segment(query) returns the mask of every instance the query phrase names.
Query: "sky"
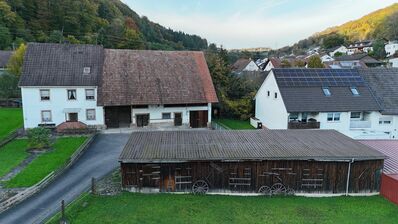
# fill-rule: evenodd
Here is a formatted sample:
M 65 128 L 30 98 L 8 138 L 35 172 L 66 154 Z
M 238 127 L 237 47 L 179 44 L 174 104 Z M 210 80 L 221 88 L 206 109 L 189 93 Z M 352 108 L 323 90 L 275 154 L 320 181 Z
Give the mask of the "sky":
M 361 17 L 371 12 L 388 6 L 398 1 L 394 0 L 121 0 L 142 16 L 146 16 L 151 20 L 164 26 L 191 34 L 196 34 L 207 39 L 209 43 L 215 43 L 228 49 L 262 47 L 278 48 L 293 44 L 302 39 L 306 38 L 331 26 L 335 26 Z

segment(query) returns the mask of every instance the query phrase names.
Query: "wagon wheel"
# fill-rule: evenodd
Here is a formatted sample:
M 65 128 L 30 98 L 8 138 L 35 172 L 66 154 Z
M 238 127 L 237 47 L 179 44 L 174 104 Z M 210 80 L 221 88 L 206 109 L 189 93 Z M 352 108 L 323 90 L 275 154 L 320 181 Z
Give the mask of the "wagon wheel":
M 286 192 L 286 188 L 283 184 L 279 183 L 275 184 L 271 187 L 271 190 L 272 194 L 276 195 L 281 194 L 287 193 Z
M 199 180 L 195 182 L 192 187 L 192 192 L 195 194 L 206 194 L 208 192 L 209 188 L 209 186 L 206 181 L 202 180 Z
M 261 186 L 259 190 L 258 189 L 258 193 L 263 195 L 270 196 L 272 195 L 272 192 L 270 187 L 266 186 Z
M 286 194 L 290 196 L 295 195 L 295 190 L 291 188 L 288 188 L 286 192 Z

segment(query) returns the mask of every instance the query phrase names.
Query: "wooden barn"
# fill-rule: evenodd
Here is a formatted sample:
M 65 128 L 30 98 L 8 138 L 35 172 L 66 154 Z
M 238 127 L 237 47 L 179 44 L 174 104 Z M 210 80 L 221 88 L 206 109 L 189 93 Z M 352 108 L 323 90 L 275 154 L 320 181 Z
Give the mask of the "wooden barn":
M 335 131 L 323 130 L 264 130 L 242 131 L 209 131 L 136 132 L 132 134 L 119 159 L 121 166 L 123 188 L 130 191 L 139 192 L 182 192 L 205 193 L 209 192 L 224 193 L 259 193 L 268 195 L 277 194 L 312 193 L 331 194 L 366 193 L 379 192 L 381 175 L 385 156 L 381 153 L 369 147 L 355 141 Z

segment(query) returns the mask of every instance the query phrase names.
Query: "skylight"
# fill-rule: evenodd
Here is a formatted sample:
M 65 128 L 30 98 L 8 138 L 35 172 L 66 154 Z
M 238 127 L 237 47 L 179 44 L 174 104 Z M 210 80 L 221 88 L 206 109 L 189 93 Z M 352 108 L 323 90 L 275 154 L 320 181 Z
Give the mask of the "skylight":
M 356 87 L 351 87 L 351 91 L 354 96 L 359 96 L 360 95 L 359 92 Z
M 323 92 L 325 96 L 331 96 L 331 93 L 329 88 L 327 87 L 323 87 Z
M 90 74 L 91 70 L 91 67 L 84 67 L 83 72 L 85 74 Z

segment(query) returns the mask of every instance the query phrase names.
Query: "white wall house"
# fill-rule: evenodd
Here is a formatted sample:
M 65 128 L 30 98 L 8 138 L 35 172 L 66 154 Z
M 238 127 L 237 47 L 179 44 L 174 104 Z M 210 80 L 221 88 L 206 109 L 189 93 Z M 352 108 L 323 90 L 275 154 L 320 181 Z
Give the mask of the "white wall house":
M 334 60 L 334 58 L 329 55 L 325 54 L 320 57 L 320 58 L 322 62 L 322 63 L 327 62 L 335 61 Z
M 232 70 L 234 73 L 249 72 L 256 71 L 260 71 L 260 69 L 256 62 L 251 59 L 241 58 L 242 59 L 238 59 L 232 66 Z
M 57 126 L 65 122 L 69 122 L 78 121 L 90 126 L 103 127 L 104 125 L 104 119 L 103 108 L 97 106 L 97 86 L 83 87 L 70 86 L 72 87 L 21 87 L 22 99 L 23 104 L 24 126 L 27 129 L 36 127 L 39 125 L 52 125 Z
M 334 51 L 329 52 L 329 55 L 332 57 L 334 57 L 336 53 L 340 53 L 344 55 L 345 55 L 349 52 L 348 51 L 347 47 L 346 47 L 342 45 L 342 46 L 339 47 L 335 49 L 332 50 Z
M 391 67 L 396 68 L 398 68 L 398 58 L 389 58 L 388 61 Z
M 277 58 L 270 58 L 267 64 L 264 69 L 264 71 L 270 71 L 275 68 L 280 68 L 281 66 L 281 60 Z
M 389 57 L 390 57 L 394 55 L 398 50 L 398 41 L 391 41 L 385 45 L 385 50 L 388 58 Z
M 357 139 L 387 139 L 398 138 L 397 128 L 398 130 L 398 116 L 388 115 L 382 115 L 380 106 L 367 86 L 360 82 L 354 82 L 345 75 L 349 73 L 360 78 L 359 74 L 356 70 L 340 69 L 341 73 L 332 72 L 331 69 L 274 69 L 269 74 L 255 96 L 255 117 L 261 121 L 264 128 L 273 129 L 334 129 L 350 137 Z M 341 79 L 341 83 L 337 84 L 333 81 L 331 81 L 336 78 Z M 323 75 L 323 79 L 318 78 Z

